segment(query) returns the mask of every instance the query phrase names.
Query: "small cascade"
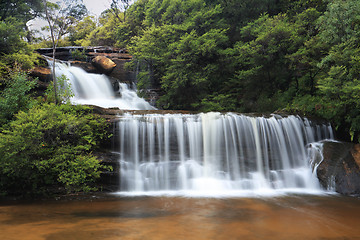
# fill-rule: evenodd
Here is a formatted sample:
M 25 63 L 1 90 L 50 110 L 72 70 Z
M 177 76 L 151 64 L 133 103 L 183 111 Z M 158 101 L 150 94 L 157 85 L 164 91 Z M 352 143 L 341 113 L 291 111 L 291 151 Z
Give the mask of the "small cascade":
M 308 145 L 309 158 L 312 166 L 314 174 L 317 174 L 317 170 L 320 165 L 324 160 L 323 150 L 324 142 L 325 141 L 318 141 L 320 142 L 315 142 Z M 330 192 L 336 192 L 336 190 L 335 175 L 331 175 L 327 182 L 326 190 Z M 327 142 L 332 142 L 336 143 L 338 141 L 332 140 L 327 140 Z
M 119 94 L 122 97 L 117 97 L 107 76 L 102 74 L 91 74 L 86 72 L 82 69 L 77 67 L 69 66 L 59 62 L 55 64 L 56 70 L 55 72 L 57 77 L 64 75 L 66 76 L 71 87 L 74 97 L 70 98 L 73 104 L 79 104 L 94 105 L 106 108 L 115 107 L 126 110 L 152 110 L 156 109 L 143 99 L 137 96 L 136 92 L 128 88 L 128 86 L 124 83 L 120 83 Z M 53 64 L 50 61 L 49 64 Z
M 222 196 L 223 195 L 271 194 L 285 192 L 298 192 L 302 193 L 321 192 L 320 186 L 309 161 L 307 146 L 310 142 L 333 138 L 331 126 L 327 125 L 314 125 L 309 120 L 294 116 L 283 117 L 273 116 L 269 118 L 261 117 L 252 117 L 230 113 L 225 114 L 215 113 L 205 113 L 194 115 L 172 114 L 125 115 L 118 121 L 117 134 L 119 141 L 118 150 L 120 154 L 120 194 L 173 194 Z

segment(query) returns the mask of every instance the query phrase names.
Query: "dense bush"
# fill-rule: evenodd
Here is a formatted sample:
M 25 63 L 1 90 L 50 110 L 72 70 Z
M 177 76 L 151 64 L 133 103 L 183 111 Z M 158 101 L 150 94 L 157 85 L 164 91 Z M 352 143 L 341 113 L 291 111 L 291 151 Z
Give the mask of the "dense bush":
M 8 72 L 12 68 L 16 65 L 20 65 L 22 69 L 27 70 L 31 69 L 37 61 L 37 57 L 38 55 L 34 53 L 32 47 L 28 43 L 23 40 L 26 34 L 23 28 L 23 23 L 12 17 L 10 17 L 0 21 L 0 79 L 4 77 Z
M 103 140 L 107 137 L 106 124 L 105 120 L 90 114 L 88 108 L 79 106 L 46 104 L 48 103 L 31 108 L 28 112 L 20 111 L 15 118 L 0 134 L 0 155 L 2 156 L 0 160 L 0 189 L 2 193 L 16 195 L 42 195 L 54 192 L 88 191 L 93 189 L 91 184 L 100 176 L 101 167 L 99 162 L 91 153 L 99 144 Z
M 28 94 L 31 89 L 35 86 L 36 82 L 33 80 L 28 78 L 26 74 L 22 72 L 17 71 L 12 73 L 11 72 L 9 79 L 3 79 L 5 87 L 0 96 L 0 126 L 10 121 L 17 112 L 21 110 L 26 110 L 31 107 L 34 102 Z

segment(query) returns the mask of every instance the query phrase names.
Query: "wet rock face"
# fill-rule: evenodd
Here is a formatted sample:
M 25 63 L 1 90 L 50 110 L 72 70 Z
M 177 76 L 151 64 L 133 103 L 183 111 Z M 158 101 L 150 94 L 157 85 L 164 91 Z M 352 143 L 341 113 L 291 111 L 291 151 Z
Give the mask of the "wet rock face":
M 30 74 L 31 76 L 39 78 L 41 81 L 46 82 L 52 81 L 51 80 L 51 70 L 49 68 L 37 66 L 32 69 L 31 68 Z
M 349 143 L 339 142 L 325 142 L 323 146 L 323 161 L 319 165 L 317 169 L 317 175 L 321 184 L 325 188 L 333 187 L 336 192 L 341 194 L 348 195 L 360 195 L 360 168 L 358 163 L 360 162 L 360 146 Z
M 97 181 L 98 187 L 104 191 L 114 192 L 119 190 L 120 182 L 120 177 L 119 175 L 120 171 L 119 160 L 120 156 L 116 153 L 108 151 L 109 152 L 95 152 L 94 154 L 100 161 L 102 165 L 107 166 L 111 166 L 112 168 L 112 172 L 111 170 L 107 171 L 103 171 L 100 176 L 100 179 Z
M 72 61 L 70 62 L 71 66 L 73 66 L 81 68 L 87 72 L 90 73 L 97 73 L 98 71 L 93 65 L 93 64 L 87 62 L 77 61 Z

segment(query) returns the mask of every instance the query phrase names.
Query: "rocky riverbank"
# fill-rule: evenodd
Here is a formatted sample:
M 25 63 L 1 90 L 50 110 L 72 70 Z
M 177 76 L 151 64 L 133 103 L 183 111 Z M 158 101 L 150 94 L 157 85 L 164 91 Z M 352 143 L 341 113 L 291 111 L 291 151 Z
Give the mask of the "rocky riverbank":
M 332 141 L 324 141 L 322 145 L 322 157 L 318 159 L 318 166 L 316 170 L 317 175 L 319 180 L 321 184 L 324 188 L 333 190 L 341 194 L 346 195 L 360 195 L 360 145 L 351 143 Z

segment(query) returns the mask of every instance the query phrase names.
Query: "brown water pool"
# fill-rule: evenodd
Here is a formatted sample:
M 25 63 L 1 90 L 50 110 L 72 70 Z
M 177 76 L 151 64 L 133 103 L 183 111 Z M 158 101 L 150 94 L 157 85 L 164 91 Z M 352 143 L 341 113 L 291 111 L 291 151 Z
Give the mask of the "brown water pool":
M 178 239 L 211 240 L 249 239 L 286 240 L 353 240 L 360 239 L 360 199 L 347 197 L 333 196 L 291 196 L 272 198 L 226 198 L 222 199 L 212 198 L 153 197 L 152 197 L 90 196 L 84 199 L 49 201 L 0 203 L 0 240 L 35 239 L 58 240 L 67 239 L 84 240 L 99 239 L 106 240 L 155 239 L 174 240 Z

